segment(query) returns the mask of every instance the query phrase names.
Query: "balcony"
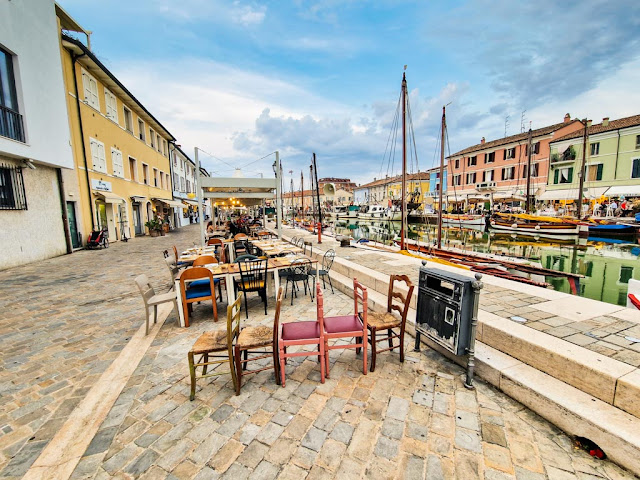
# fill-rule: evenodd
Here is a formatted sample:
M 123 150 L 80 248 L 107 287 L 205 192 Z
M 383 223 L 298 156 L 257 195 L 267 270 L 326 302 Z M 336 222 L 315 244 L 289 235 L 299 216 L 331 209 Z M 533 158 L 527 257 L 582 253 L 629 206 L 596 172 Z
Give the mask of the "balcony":
M 550 159 L 552 164 L 556 163 L 565 162 L 571 162 L 575 160 L 577 156 L 575 148 L 573 146 L 569 146 L 564 152 L 560 153 L 555 152 L 551 154 Z
M 6 137 L 23 143 L 25 142 L 25 138 L 22 115 L 15 111 L 0 105 L 0 136 Z

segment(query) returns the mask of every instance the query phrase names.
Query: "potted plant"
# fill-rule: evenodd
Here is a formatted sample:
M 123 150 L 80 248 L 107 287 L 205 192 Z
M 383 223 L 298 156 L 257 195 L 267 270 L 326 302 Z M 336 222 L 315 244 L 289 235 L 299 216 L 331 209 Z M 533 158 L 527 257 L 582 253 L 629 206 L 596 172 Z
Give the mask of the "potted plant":
M 155 218 L 146 222 L 145 225 L 149 230 L 150 236 L 155 237 L 159 235 L 162 228 L 162 227 L 157 217 L 155 217 Z

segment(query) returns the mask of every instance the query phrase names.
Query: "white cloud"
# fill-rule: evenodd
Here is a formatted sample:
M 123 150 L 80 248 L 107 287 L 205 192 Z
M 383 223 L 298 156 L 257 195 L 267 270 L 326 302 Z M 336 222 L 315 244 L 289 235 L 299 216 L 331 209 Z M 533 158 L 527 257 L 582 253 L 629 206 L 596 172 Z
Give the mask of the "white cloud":
M 231 11 L 231 18 L 236 22 L 246 27 L 261 24 L 265 18 L 267 9 L 266 6 L 260 6 L 256 7 L 248 5 L 242 5 L 237 1 L 233 3 Z

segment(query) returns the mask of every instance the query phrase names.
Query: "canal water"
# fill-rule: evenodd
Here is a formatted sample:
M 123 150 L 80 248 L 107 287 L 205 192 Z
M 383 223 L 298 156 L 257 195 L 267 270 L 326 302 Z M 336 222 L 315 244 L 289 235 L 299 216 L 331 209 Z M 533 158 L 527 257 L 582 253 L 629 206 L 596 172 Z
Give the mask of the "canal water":
M 443 246 L 449 246 L 473 252 L 500 254 L 527 259 L 537 262 L 543 267 L 559 271 L 583 274 L 584 278 L 580 279 L 579 295 L 613 304 L 626 305 L 628 283 L 631 278 L 640 280 L 640 246 L 635 235 L 622 237 L 618 236 L 610 238 L 594 237 L 566 240 L 559 240 L 551 238 L 537 238 L 493 231 L 463 229 L 456 228 L 443 228 Z M 333 229 L 336 234 L 346 234 L 357 240 L 363 238 L 389 245 L 399 234 L 401 222 L 389 221 L 372 221 L 340 220 L 333 222 Z M 407 237 L 423 244 L 434 244 L 436 237 L 436 227 L 423 224 L 409 224 Z M 546 277 L 545 281 L 552 285 L 555 290 L 570 293 L 570 287 L 566 278 Z

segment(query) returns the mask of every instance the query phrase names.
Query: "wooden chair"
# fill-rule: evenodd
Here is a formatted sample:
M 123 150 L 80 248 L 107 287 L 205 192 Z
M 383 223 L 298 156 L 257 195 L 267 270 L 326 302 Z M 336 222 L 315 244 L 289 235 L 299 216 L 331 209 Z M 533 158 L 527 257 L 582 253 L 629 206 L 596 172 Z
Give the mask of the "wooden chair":
M 377 354 L 386 351 L 391 351 L 398 347 L 400 354 L 400 362 L 404 362 L 404 337 L 406 320 L 414 287 L 407 275 L 391 275 L 389 284 L 388 295 L 388 303 L 386 312 L 369 312 L 367 325 L 370 335 L 368 340 L 372 347 L 371 373 L 375 370 Z M 393 287 L 396 281 L 405 283 L 409 291 L 406 296 Z M 377 344 L 388 340 L 388 348 L 377 349 Z M 399 344 L 394 346 L 393 339 L 399 338 Z M 395 310 L 401 315 L 399 317 L 393 314 L 391 310 Z M 400 305 L 394 302 L 394 298 L 400 299 Z M 399 333 L 394 331 L 395 328 L 399 328 Z
M 223 241 L 219 238 L 214 237 L 210 238 L 209 238 L 207 242 L 207 246 L 212 246 L 223 245 Z
M 173 249 L 176 265 L 180 268 L 185 267 L 189 265 L 189 262 L 180 262 L 179 259 L 177 248 L 174 244 Z
M 324 318 L 326 361 L 326 365 L 327 377 L 329 377 L 329 350 L 355 348 L 357 355 L 362 348 L 363 352 L 363 374 L 367 375 L 367 340 L 368 336 L 367 329 L 368 322 L 367 303 L 367 289 L 354 278 L 353 282 L 354 286 L 354 315 L 349 315 L 328 317 Z M 328 345 L 329 339 L 339 339 L 341 338 L 354 338 L 356 343 Z M 320 287 L 318 283 L 317 289 L 320 293 Z
M 217 257 L 210 255 L 201 255 L 193 261 L 193 266 L 204 266 L 212 264 L 217 264 L 218 262 Z M 222 294 L 221 287 L 224 282 L 225 284 L 225 279 L 218 278 L 214 278 L 214 285 L 218 285 L 219 299 L 222 300 Z M 191 288 L 199 286 L 206 285 L 207 279 L 197 280 L 191 283 L 189 286 Z
M 163 294 L 156 294 L 146 275 L 142 274 L 135 278 L 135 282 L 142 296 L 145 308 L 145 318 L 146 324 L 145 335 L 148 335 L 150 318 L 150 308 L 153 307 L 153 324 L 157 323 L 157 308 L 160 304 L 172 302 L 177 310 L 177 301 L 175 292 L 171 291 Z
M 217 304 L 215 296 L 215 285 L 213 275 L 209 269 L 202 267 L 193 267 L 184 270 L 180 276 L 180 287 L 183 306 L 183 310 L 185 319 L 185 326 L 189 328 L 189 315 L 192 311 L 192 303 L 211 300 L 213 304 L 214 321 L 218 321 Z M 188 283 L 199 280 L 206 280 L 188 289 Z
M 280 384 L 278 353 L 277 347 L 279 320 L 282 301 L 283 289 L 281 286 L 278 292 L 273 327 L 259 326 L 242 328 L 234 349 L 235 368 L 237 377 L 236 391 L 236 395 L 240 394 L 242 383 L 242 377 L 249 374 L 256 373 L 269 369 L 274 368 L 275 372 L 276 383 Z M 259 369 L 247 370 L 247 363 L 253 361 L 264 359 L 272 356 L 273 364 Z M 249 355 L 258 355 L 252 357 Z M 244 359 L 240 358 L 244 355 Z
M 191 383 L 190 401 L 195 399 L 196 378 L 202 378 L 227 374 L 231 374 L 235 390 L 237 387 L 237 379 L 234 366 L 233 355 L 233 344 L 237 340 L 239 332 L 240 316 L 240 309 L 242 297 L 241 294 L 233 304 L 227 307 L 227 326 L 226 330 L 215 330 L 203 333 L 196 341 L 188 353 L 188 359 Z M 207 374 L 208 365 L 224 364 L 222 363 L 229 363 L 229 372 L 216 372 Z M 197 377 L 197 367 L 202 367 L 202 375 Z M 210 357 L 217 358 L 221 358 L 222 360 L 209 361 Z M 220 353 L 226 351 L 226 354 L 218 355 L 210 355 L 213 353 Z M 196 362 L 195 355 L 202 355 Z
M 247 320 L 248 318 L 248 307 L 246 294 L 250 292 L 257 292 L 263 301 L 265 310 L 265 316 L 267 313 L 267 293 L 266 295 L 268 259 L 264 258 L 258 258 L 254 259 L 248 258 L 237 260 L 241 277 L 239 282 L 236 282 L 236 286 L 245 294 L 245 310 Z
M 318 273 L 322 279 L 323 283 L 323 288 L 326 288 L 325 277 L 329 279 L 330 286 L 333 294 L 334 292 L 331 280 L 329 273 L 332 267 L 334 261 L 335 255 L 335 250 L 330 249 L 325 252 L 323 258 L 322 265 Z M 310 269 L 309 275 L 313 277 L 314 281 L 314 286 L 315 288 L 316 276 L 316 269 Z
M 315 321 L 300 321 L 281 324 L 278 330 L 278 339 L 277 343 L 279 362 L 279 368 L 281 379 L 281 385 L 285 388 L 285 364 L 287 358 L 302 356 L 317 356 L 320 362 L 321 376 L 321 382 L 325 383 L 325 344 L 323 320 L 323 305 L 321 297 L 318 297 L 317 308 L 317 316 Z M 317 345 L 318 351 L 307 351 L 287 352 L 287 347 L 292 346 L 301 346 L 303 345 Z M 320 293 L 319 284 L 317 288 Z

